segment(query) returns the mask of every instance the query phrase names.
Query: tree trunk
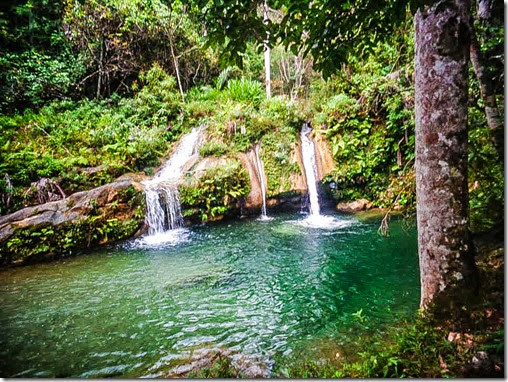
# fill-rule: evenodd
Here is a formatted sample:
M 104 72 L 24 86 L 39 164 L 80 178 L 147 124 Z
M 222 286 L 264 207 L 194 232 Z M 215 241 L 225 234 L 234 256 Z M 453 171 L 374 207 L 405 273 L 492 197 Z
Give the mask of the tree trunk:
M 99 66 L 98 72 L 97 89 L 96 98 L 99 99 L 101 95 L 101 87 L 102 79 L 104 71 L 104 67 L 103 63 L 104 57 L 104 39 L 101 39 L 101 44 L 99 60 L 98 66 Z
M 179 69 L 178 60 L 175 54 L 174 49 L 173 42 L 173 38 L 171 33 L 168 33 L 169 40 L 170 44 L 170 50 L 175 68 L 176 78 L 177 76 L 177 81 L 179 89 L 183 102 L 185 102 L 185 96 L 183 90 Z
M 470 57 L 472 65 L 480 86 L 480 90 L 485 109 L 485 113 L 493 144 L 497 151 L 501 161 L 504 161 L 504 124 L 500 117 L 499 111 L 490 76 L 487 70 L 485 60 L 473 30 L 471 41 L 470 50 Z
M 452 305 L 455 298 L 477 288 L 477 274 L 474 262 L 474 254 L 468 227 L 469 223 L 467 171 L 467 113 L 469 46 L 468 5 L 466 1 L 458 0 L 454 3 L 444 0 L 415 14 L 415 107 L 416 129 L 416 173 L 418 240 L 421 282 L 421 306 L 425 308 L 439 297 L 447 298 Z
M 269 37 L 270 35 L 268 31 L 266 34 L 266 39 L 264 42 L 264 63 L 265 67 L 266 89 L 266 95 L 268 99 L 271 98 L 271 52 L 269 44 Z M 264 17 L 264 23 L 267 24 L 269 23 L 268 8 L 266 0 L 263 5 Z

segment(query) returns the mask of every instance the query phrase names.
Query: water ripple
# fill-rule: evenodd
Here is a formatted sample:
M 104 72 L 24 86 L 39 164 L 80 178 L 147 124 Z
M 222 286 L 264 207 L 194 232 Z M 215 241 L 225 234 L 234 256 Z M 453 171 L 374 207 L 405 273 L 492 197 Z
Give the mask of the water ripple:
M 163 376 L 199 349 L 222 348 L 270 364 L 276 354 L 290 354 L 301 348 L 314 348 L 323 339 L 343 342 L 356 338 L 358 329 L 377 330 L 397 316 L 407 314 L 417 308 L 419 299 L 418 266 L 415 232 L 405 233 L 396 221 L 391 228 L 390 239 L 377 236 L 377 223 L 360 223 L 353 218 L 337 215 L 329 226 L 317 228 L 303 223 L 305 219 L 295 215 L 282 215 L 265 222 L 246 219 L 234 222 L 195 227 L 170 233 L 167 240 L 148 242 L 143 238 L 99 250 L 95 253 L 46 264 L 33 265 L 0 272 L 0 327 L 4 328 L 0 341 L 0 371 L 3 376 L 46 377 Z M 359 322 L 353 314 L 361 310 L 365 320 Z

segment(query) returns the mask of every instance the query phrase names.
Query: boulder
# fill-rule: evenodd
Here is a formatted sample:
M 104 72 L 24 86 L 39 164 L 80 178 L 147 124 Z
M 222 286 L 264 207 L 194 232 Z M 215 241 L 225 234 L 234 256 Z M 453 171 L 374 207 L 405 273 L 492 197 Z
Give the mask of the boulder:
M 102 244 L 125 238 L 135 233 L 141 226 L 144 218 L 141 206 L 144 200 L 143 187 L 141 181 L 147 178 L 137 174 L 126 174 L 113 182 L 88 191 L 77 192 L 64 199 L 22 209 L 11 214 L 0 217 L 0 263 L 6 264 L 30 261 L 67 254 L 79 248 L 89 247 L 95 244 Z
M 350 202 L 344 202 L 338 203 L 336 207 L 338 211 L 347 212 L 355 212 L 367 210 L 371 209 L 373 207 L 373 203 L 365 199 L 358 199 L 358 200 Z

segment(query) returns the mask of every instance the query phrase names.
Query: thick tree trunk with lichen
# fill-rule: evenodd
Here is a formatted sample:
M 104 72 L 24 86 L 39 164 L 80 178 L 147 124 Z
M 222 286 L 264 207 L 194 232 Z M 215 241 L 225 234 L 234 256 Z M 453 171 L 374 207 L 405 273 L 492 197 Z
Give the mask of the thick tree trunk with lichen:
M 421 282 L 421 306 L 426 307 L 439 297 L 448 297 L 452 300 L 456 296 L 476 287 L 477 283 L 473 249 L 469 233 L 467 169 L 467 111 L 469 46 L 468 5 L 463 1 L 441 1 L 415 15 L 415 82 L 416 146 L 416 173 L 418 236 Z

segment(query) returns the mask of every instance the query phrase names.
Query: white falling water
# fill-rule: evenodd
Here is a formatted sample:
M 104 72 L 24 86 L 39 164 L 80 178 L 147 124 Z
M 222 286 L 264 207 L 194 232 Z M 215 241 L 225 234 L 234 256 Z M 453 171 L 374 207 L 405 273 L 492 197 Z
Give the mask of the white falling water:
M 149 227 L 149 236 L 156 236 L 181 227 L 183 226 L 183 220 L 177 185 L 177 182 L 182 175 L 183 167 L 188 161 L 197 151 L 201 130 L 200 128 L 194 128 L 191 132 L 185 135 L 180 141 L 173 154 L 161 170 L 157 173 L 153 179 L 144 182 L 146 202 L 147 208 L 145 220 Z
M 264 176 L 264 169 L 262 161 L 261 162 L 259 151 L 260 146 L 259 144 L 255 146 L 254 150 L 257 164 L 258 174 L 262 196 L 262 208 L 261 213 L 260 220 L 272 220 L 268 217 L 267 213 L 266 200 L 266 188 Z
M 310 202 L 310 215 L 314 217 L 320 216 L 320 209 L 317 188 L 317 166 L 315 156 L 315 150 L 313 141 L 309 137 L 309 135 L 312 130 L 306 122 L 301 130 L 302 151 L 302 155 L 307 183 Z
M 306 122 L 303 126 L 301 133 L 302 149 L 302 155 L 309 195 L 310 203 L 309 217 L 297 223 L 306 227 L 328 229 L 339 229 L 350 225 L 354 222 L 351 220 L 337 219 L 332 216 L 321 215 L 317 187 L 317 181 L 318 177 L 317 168 L 316 156 L 314 144 L 309 136 L 312 130 Z

